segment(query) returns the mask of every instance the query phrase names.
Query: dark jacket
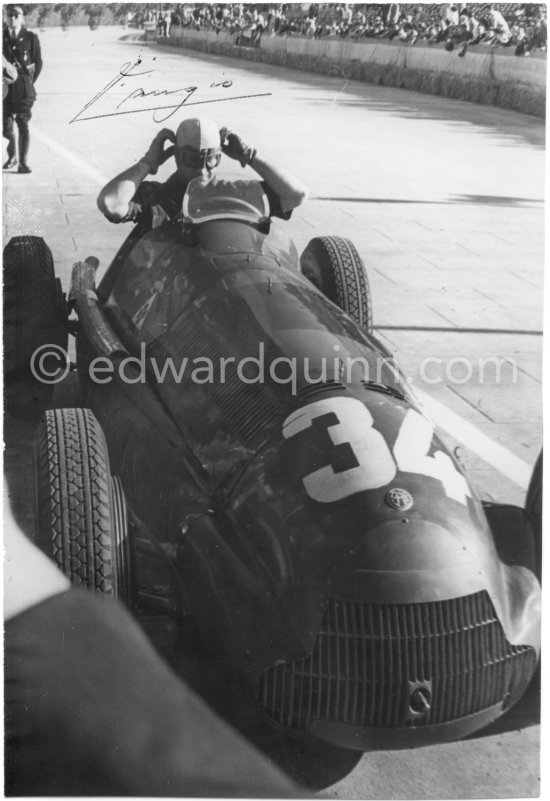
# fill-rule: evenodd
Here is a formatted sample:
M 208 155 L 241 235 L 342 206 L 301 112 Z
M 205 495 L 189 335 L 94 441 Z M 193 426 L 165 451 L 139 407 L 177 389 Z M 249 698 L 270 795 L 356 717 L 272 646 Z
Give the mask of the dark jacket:
M 37 35 L 23 27 L 15 39 L 11 39 L 7 27 L 3 33 L 3 56 L 16 67 L 18 75 L 17 80 L 8 87 L 7 101 L 18 102 L 23 100 L 32 101 L 37 97 L 34 85 L 42 69 L 42 61 L 40 43 Z

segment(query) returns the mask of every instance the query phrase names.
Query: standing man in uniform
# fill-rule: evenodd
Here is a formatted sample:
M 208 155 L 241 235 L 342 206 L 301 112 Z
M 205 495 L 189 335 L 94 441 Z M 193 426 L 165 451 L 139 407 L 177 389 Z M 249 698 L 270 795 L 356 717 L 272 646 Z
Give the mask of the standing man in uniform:
M 3 101 L 3 137 L 8 140 L 7 160 L 3 165 L 3 169 L 9 169 L 18 165 L 17 173 L 26 174 L 32 172 L 27 163 L 30 139 L 29 126 L 33 106 L 36 96 L 34 85 L 42 69 L 41 49 L 38 36 L 24 27 L 24 12 L 22 6 L 9 5 L 6 10 L 7 22 L 3 34 L 3 55 L 17 70 L 17 79 L 9 86 L 7 95 Z M 18 129 L 18 140 L 19 162 L 17 156 L 15 123 Z

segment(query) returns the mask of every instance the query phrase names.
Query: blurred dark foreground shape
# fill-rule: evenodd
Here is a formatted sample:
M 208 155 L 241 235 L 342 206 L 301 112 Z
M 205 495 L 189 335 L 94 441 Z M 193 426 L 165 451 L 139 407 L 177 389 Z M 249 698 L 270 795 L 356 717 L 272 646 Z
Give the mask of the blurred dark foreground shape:
M 209 707 L 165 665 L 129 614 L 119 605 L 81 589 L 69 589 L 67 579 L 22 535 L 12 519 L 6 523 L 5 630 L 5 792 L 7 796 L 92 796 L 301 797 L 301 793 L 287 777 L 211 711 Z

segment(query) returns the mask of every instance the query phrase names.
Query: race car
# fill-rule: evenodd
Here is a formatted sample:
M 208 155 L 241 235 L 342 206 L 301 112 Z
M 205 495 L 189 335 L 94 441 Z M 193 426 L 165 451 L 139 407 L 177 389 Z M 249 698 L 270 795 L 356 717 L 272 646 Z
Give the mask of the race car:
M 36 441 L 36 539 L 73 582 L 124 601 L 138 615 L 151 611 L 174 618 L 186 638 L 237 676 L 244 694 L 269 732 L 359 754 L 374 748 L 408 748 L 463 738 L 488 725 L 518 701 L 536 673 L 540 650 L 542 460 L 536 465 L 525 508 L 482 502 L 373 329 L 372 301 L 366 269 L 353 243 L 336 235 L 315 237 L 301 254 L 274 220 L 260 182 L 222 175 L 190 182 L 179 219 L 151 230 L 133 229 L 96 288 L 96 258 L 75 264 L 68 298 L 63 296 L 44 240 L 31 237 L 12 238 L 4 253 L 8 307 L 5 363 L 7 391 L 18 401 L 35 386 L 35 403 L 44 405 L 57 368 L 47 343 L 65 350 L 69 332 L 76 336 L 76 364 L 85 396 L 83 407 L 47 410 Z M 36 351 L 42 352 L 42 377 L 36 382 Z

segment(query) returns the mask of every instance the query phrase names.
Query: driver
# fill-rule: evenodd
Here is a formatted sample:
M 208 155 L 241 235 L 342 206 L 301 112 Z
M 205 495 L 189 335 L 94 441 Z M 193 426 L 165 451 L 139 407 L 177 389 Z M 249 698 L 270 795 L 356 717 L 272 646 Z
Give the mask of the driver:
M 251 165 L 263 180 L 262 184 L 270 204 L 270 215 L 288 220 L 293 209 L 301 204 L 307 196 L 307 189 L 300 181 L 286 171 L 276 167 L 250 147 L 235 133 L 224 127 L 220 130 L 212 120 L 205 118 L 189 118 L 180 124 L 175 134 L 169 129 L 163 129 L 154 137 L 148 150 L 140 160 L 107 183 L 97 198 L 98 209 L 113 223 L 128 222 L 143 223 L 153 229 L 168 220 L 172 220 L 180 214 L 185 190 L 192 179 L 199 176 L 209 177 L 218 168 L 222 153 L 239 162 L 242 166 Z M 159 167 L 172 157 L 175 159 L 177 170 L 163 183 L 146 179 L 148 175 L 155 175 Z

